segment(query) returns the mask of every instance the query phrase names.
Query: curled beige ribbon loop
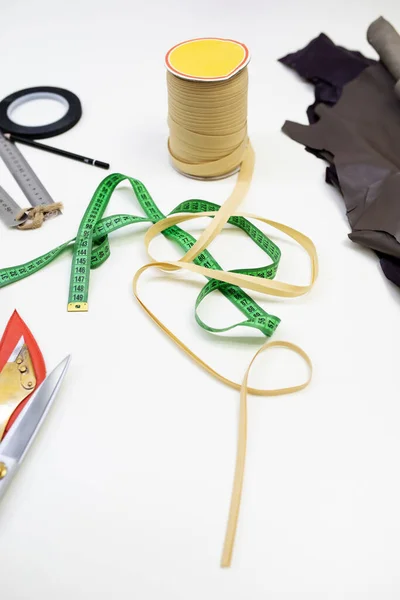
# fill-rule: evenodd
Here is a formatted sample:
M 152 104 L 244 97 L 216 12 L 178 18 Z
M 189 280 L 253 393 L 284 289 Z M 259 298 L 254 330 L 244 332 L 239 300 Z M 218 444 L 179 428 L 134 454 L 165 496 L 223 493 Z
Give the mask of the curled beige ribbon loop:
M 214 369 L 202 359 L 177 337 L 148 307 L 141 299 L 138 290 L 138 280 L 147 269 L 156 268 L 167 271 L 174 271 L 183 269 L 265 294 L 284 297 L 297 297 L 306 293 L 310 290 L 317 276 L 318 264 L 315 246 L 307 236 L 288 226 L 250 213 L 237 212 L 233 214 L 250 219 L 255 219 L 278 229 L 298 242 L 309 255 L 311 266 L 310 282 L 306 285 L 300 286 L 247 275 L 206 268 L 193 264 L 188 253 L 179 261 L 154 261 L 149 252 L 149 246 L 152 240 L 165 229 L 183 222 L 206 216 L 213 217 L 212 221 L 203 233 L 208 232 L 204 239 L 205 247 L 209 244 L 209 240 L 214 238 L 215 231 L 219 229 L 221 222 L 226 218 L 226 214 L 218 221 L 215 212 L 204 212 L 195 214 L 174 214 L 152 225 L 145 234 L 145 246 L 152 262 L 141 267 L 134 276 L 133 289 L 136 299 L 145 311 L 164 333 L 201 367 L 218 380 L 232 388 L 240 391 L 240 406 L 239 429 L 236 466 L 229 514 L 221 563 L 222 567 L 230 567 L 238 520 L 244 473 L 247 430 L 247 393 L 259 396 L 274 396 L 292 393 L 302 390 L 309 384 L 312 374 L 312 363 L 307 354 L 299 347 L 287 341 L 268 341 L 264 343 L 251 360 L 241 383 L 230 380 Z M 248 385 L 248 379 L 251 368 L 258 355 L 271 347 L 281 347 L 289 349 L 302 357 L 309 367 L 309 377 L 304 383 L 294 386 L 271 390 L 255 388 Z
M 304 383 L 291 387 L 272 390 L 264 390 L 264 396 L 274 396 L 292 393 L 302 390 L 309 384 L 312 374 L 312 364 L 310 359 L 306 353 L 299 347 L 289 342 L 277 341 L 264 343 L 253 357 L 247 369 L 241 386 L 240 395 L 240 406 L 236 463 L 229 515 L 224 545 L 221 562 L 221 567 L 229 567 L 231 563 L 233 549 L 237 526 L 241 499 L 244 475 L 247 437 L 247 392 L 249 391 L 248 382 L 249 374 L 255 360 L 261 353 L 273 347 L 279 347 L 289 349 L 302 357 L 309 367 L 309 377 Z
M 243 288 L 280 297 L 296 297 L 305 294 L 310 290 L 318 275 L 318 261 L 315 246 L 309 237 L 288 226 L 251 213 L 241 212 L 235 212 L 233 216 L 239 216 L 249 219 L 254 219 L 269 225 L 281 231 L 299 243 L 306 251 L 310 258 L 311 264 L 311 276 L 309 285 L 300 286 L 253 276 L 202 267 L 188 262 L 188 252 L 178 261 L 163 261 L 163 270 L 177 270 L 181 268 L 215 279 L 236 285 Z M 160 233 L 173 225 L 203 217 L 213 217 L 219 213 L 211 212 L 202 212 L 194 214 L 178 214 L 167 217 L 151 226 L 145 234 L 144 242 L 150 259 L 161 268 L 161 263 L 154 260 L 149 252 L 149 246 L 152 240 Z M 210 233 L 210 237 L 214 238 L 212 228 L 206 228 Z M 213 218 L 210 225 L 213 225 Z

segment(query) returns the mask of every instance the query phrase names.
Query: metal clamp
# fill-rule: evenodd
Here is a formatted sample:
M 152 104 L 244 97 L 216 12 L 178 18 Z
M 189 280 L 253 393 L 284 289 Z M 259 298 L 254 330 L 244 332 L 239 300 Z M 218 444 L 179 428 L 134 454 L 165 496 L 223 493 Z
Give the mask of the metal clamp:
M 0 374 L 0 441 L 2 438 L 8 422 L 12 414 L 22 401 L 35 389 L 36 383 L 36 379 L 30 354 L 25 342 L 20 347 L 14 361 L 6 363 Z

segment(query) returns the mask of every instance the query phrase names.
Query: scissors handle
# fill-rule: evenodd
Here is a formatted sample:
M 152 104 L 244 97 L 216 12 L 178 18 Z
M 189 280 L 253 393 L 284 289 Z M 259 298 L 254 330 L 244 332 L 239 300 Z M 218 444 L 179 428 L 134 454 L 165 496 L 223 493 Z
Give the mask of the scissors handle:
M 0 455 L 0 500 L 11 482 L 17 471 L 19 465 L 16 460 L 4 455 Z

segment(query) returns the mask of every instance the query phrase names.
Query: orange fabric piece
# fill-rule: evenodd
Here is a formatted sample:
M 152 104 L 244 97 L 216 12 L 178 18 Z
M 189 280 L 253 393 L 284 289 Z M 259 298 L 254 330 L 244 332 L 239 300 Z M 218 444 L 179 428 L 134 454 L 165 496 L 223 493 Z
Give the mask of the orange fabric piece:
M 42 383 L 46 375 L 46 369 L 44 359 L 39 347 L 32 333 L 20 316 L 16 310 L 15 310 L 8 322 L 0 342 L 0 373 L 21 337 L 23 336 L 31 357 L 33 366 L 35 372 L 37 383 L 35 389 Z M 32 395 L 33 391 L 17 408 L 13 413 L 8 422 L 5 431 L 3 438 L 7 433 L 21 411 Z

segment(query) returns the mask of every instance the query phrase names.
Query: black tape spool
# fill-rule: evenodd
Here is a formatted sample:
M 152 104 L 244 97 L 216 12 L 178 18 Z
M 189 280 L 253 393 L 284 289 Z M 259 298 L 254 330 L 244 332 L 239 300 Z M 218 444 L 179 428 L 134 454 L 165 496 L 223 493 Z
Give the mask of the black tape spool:
M 74 94 L 66 89 L 47 86 L 39 86 L 18 91 L 4 98 L 0 103 L 0 129 L 4 132 L 31 139 L 43 139 L 59 135 L 69 130 L 80 120 L 82 113 L 82 108 L 79 98 Z M 48 99 L 55 100 L 68 107 L 65 115 L 58 120 L 48 124 L 39 126 L 26 126 L 18 124 L 10 119 L 10 113 L 18 106 L 35 99 Z

